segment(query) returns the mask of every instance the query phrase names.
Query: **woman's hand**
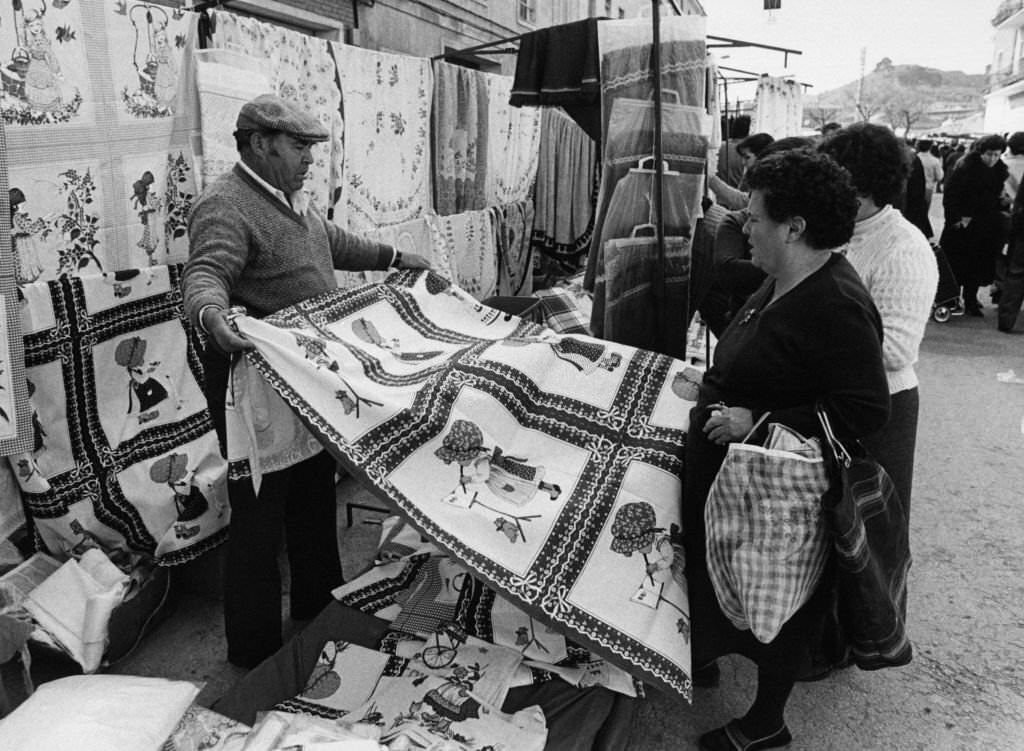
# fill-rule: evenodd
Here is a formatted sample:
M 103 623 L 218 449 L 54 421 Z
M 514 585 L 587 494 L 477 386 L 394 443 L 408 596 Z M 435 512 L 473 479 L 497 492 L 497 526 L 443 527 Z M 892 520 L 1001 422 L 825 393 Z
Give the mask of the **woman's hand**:
M 705 423 L 703 430 L 711 442 L 722 445 L 741 440 L 748 434 L 753 426 L 753 416 L 750 409 L 739 407 L 727 407 L 723 405 L 714 405 L 710 407 L 711 415 Z

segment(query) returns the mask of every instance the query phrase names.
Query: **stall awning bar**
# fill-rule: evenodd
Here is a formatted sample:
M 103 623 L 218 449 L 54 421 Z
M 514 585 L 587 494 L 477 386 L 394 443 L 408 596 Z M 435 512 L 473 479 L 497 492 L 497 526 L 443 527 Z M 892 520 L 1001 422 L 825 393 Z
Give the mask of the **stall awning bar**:
M 756 48 L 782 52 L 784 56 L 784 67 L 788 67 L 788 57 L 790 54 L 801 55 L 802 51 L 794 49 L 725 37 L 715 36 L 710 34 L 706 36 L 708 41 L 707 48 L 714 48 L 756 47 Z

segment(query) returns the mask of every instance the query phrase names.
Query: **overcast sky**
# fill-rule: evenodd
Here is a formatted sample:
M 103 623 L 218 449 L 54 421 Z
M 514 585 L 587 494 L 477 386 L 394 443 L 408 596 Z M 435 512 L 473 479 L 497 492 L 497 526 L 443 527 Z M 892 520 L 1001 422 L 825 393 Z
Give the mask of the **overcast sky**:
M 722 65 L 762 73 L 793 72 L 800 81 L 814 85 L 806 94 L 812 96 L 857 79 L 861 69 L 861 50 L 866 48 L 866 72 L 870 72 L 881 58 L 890 57 L 894 64 L 914 64 L 946 70 L 960 70 L 967 73 L 983 73 L 993 56 L 993 28 L 991 22 L 1000 0 L 782 0 L 782 7 L 771 22 L 761 0 L 702 0 L 708 19 L 708 34 L 802 50 L 803 55 L 789 55 L 789 69 L 783 68 L 783 55 L 744 49 L 717 50 Z M 753 84 L 745 85 L 751 90 L 737 89 L 740 98 L 753 97 Z

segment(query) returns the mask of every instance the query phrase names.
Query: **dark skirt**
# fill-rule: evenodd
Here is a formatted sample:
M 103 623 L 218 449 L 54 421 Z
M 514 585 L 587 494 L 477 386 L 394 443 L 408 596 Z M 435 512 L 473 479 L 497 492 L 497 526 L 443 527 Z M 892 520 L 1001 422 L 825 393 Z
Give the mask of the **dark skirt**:
M 919 407 L 919 389 L 915 387 L 892 394 L 890 417 L 884 428 L 861 441 L 870 454 L 878 461 L 890 476 L 903 502 L 909 519 Z

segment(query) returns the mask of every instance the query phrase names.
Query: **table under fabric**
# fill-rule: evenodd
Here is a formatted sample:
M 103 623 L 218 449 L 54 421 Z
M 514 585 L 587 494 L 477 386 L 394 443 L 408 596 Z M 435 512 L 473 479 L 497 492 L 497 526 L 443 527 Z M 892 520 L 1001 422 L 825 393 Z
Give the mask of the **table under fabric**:
M 258 712 L 270 710 L 279 704 L 300 694 L 317 664 L 325 644 L 340 640 L 375 650 L 392 626 L 386 621 L 363 613 L 357 609 L 335 602 L 330 604 L 276 653 L 244 676 L 211 707 L 220 714 L 249 725 L 254 724 Z M 629 736 L 638 700 L 598 686 L 580 689 L 558 679 L 549 682 L 510 689 L 501 710 L 510 714 L 536 704 L 543 710 L 548 726 L 547 749 L 563 751 L 617 751 L 627 749 Z

